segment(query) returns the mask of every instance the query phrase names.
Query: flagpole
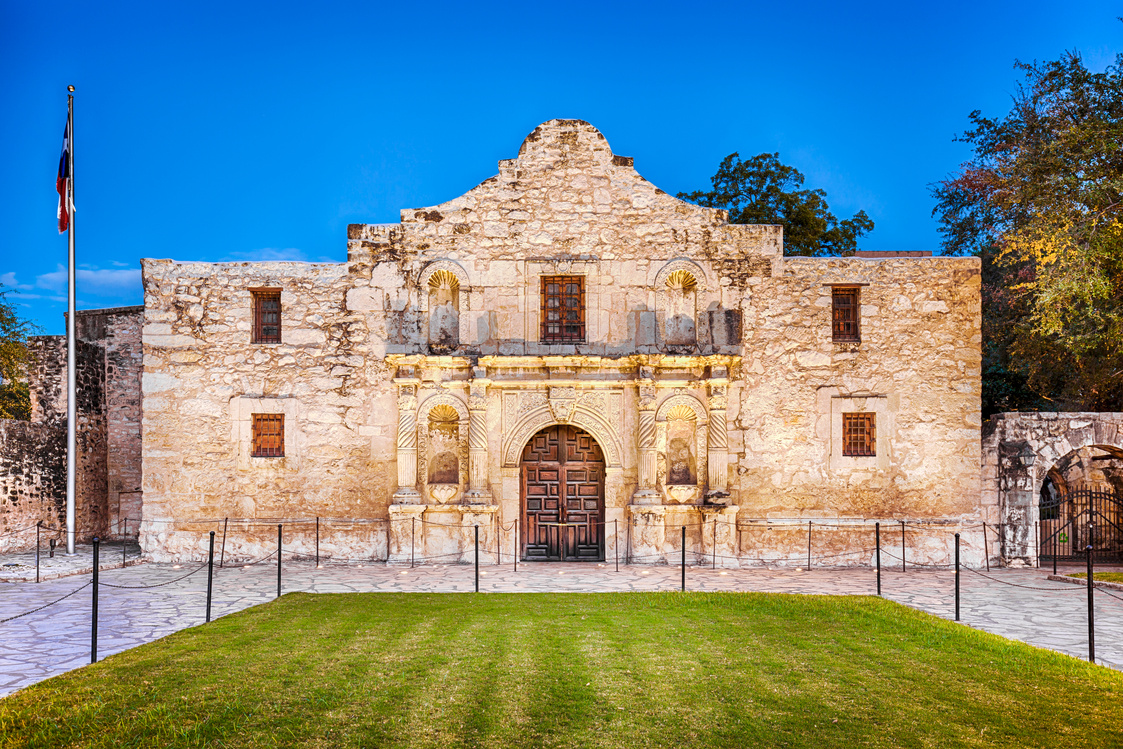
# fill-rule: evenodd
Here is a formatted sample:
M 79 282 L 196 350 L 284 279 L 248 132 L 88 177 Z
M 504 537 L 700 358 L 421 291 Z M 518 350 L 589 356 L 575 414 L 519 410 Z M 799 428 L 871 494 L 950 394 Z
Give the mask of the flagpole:
M 75 241 L 74 190 L 74 139 L 73 116 L 74 85 L 68 87 L 69 169 L 67 184 L 66 209 L 69 214 L 68 233 L 68 304 L 67 327 L 67 493 L 66 516 L 66 552 L 67 556 L 75 554 L 76 514 L 76 337 Z

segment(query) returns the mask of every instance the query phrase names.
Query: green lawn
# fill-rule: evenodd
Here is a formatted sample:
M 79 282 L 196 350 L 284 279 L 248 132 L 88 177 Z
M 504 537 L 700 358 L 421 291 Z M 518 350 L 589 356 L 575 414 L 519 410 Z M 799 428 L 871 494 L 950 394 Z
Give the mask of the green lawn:
M 1093 571 L 1093 582 L 1104 582 L 1123 583 L 1123 572 L 1103 572 Z M 1087 579 L 1087 573 L 1070 573 L 1065 576 L 1083 579 Z
M 185 631 L 0 699 L 0 747 L 310 746 L 315 747 L 748 747 L 759 746 L 822 747 L 896 746 L 1113 747 L 1123 746 L 1123 673 L 988 635 L 877 598 L 660 593 L 652 594 L 289 594 L 274 602 Z

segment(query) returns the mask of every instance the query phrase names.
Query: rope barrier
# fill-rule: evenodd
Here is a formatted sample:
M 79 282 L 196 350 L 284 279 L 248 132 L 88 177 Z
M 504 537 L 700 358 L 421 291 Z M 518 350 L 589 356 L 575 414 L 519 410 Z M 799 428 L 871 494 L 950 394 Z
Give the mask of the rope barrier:
M 121 589 L 145 589 L 161 587 L 167 585 L 183 580 L 201 571 L 209 563 L 205 562 L 190 572 L 178 578 L 164 582 L 150 585 L 118 585 L 105 582 L 99 582 L 99 586 Z
M 1080 592 L 1084 590 L 1081 586 L 1068 586 L 1057 588 L 1047 588 L 1032 586 L 1028 586 L 1001 580 L 968 567 L 962 567 L 966 570 L 989 580 L 1013 587 L 1032 590 L 1058 592 Z

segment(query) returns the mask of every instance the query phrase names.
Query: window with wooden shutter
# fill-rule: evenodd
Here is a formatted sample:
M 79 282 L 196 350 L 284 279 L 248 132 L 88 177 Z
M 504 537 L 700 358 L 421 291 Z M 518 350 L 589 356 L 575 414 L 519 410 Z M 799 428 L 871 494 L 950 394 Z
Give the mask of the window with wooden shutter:
M 541 281 L 541 342 L 552 343 L 578 343 L 585 341 L 585 293 L 583 276 L 542 276 Z
M 252 414 L 252 449 L 251 456 L 256 457 L 284 457 L 284 414 Z
M 843 413 L 843 456 L 867 457 L 876 455 L 876 418 L 874 413 Z
M 252 292 L 253 313 L 254 321 L 252 342 L 268 344 L 281 343 L 281 289 L 259 289 Z
M 836 342 L 860 342 L 859 317 L 859 289 L 855 287 L 832 287 L 832 340 Z

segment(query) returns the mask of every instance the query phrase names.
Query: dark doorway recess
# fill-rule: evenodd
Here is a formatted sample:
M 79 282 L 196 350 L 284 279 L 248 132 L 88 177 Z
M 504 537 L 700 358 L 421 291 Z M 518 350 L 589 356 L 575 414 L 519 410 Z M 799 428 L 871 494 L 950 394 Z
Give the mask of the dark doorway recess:
M 522 518 L 522 558 L 529 561 L 604 561 L 604 486 L 605 464 L 601 450 L 591 435 L 572 426 L 558 425 L 543 430 L 534 435 L 523 450 L 521 472 Z

